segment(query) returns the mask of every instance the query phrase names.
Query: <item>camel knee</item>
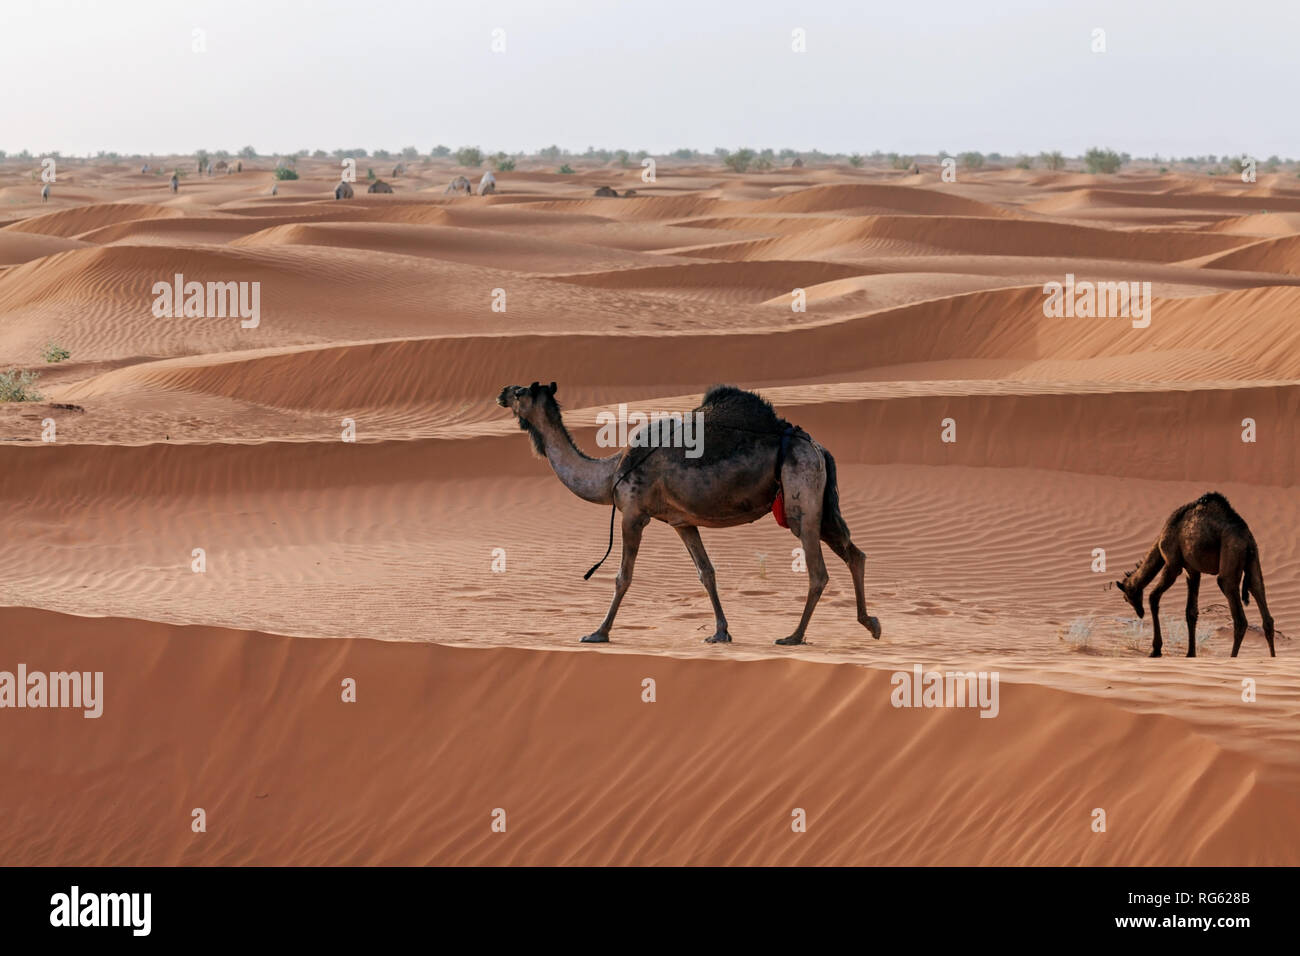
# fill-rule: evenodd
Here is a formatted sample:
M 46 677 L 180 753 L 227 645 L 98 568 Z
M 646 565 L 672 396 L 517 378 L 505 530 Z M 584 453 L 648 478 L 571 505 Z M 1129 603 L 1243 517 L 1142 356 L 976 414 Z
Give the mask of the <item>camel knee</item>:
M 714 569 L 711 566 L 698 569 L 698 577 L 703 586 L 708 589 L 712 589 L 716 582 L 716 577 Z

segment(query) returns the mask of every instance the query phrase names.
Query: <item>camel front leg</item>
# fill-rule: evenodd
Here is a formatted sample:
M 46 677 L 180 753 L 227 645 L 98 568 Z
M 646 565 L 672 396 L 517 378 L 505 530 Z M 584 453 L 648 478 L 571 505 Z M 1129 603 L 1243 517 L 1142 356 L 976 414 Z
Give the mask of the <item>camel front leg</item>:
M 1150 657 L 1162 657 L 1162 638 L 1159 620 L 1159 606 L 1162 595 L 1175 582 L 1180 570 L 1175 564 L 1166 564 L 1157 577 L 1149 597 L 1149 604 L 1152 616 L 1153 638 L 1152 651 Z
M 1234 637 L 1231 657 L 1236 658 L 1247 628 L 1247 621 L 1237 582 L 1239 578 L 1237 574 L 1220 573 L 1218 580 L 1219 587 L 1227 599 L 1233 622 Z
M 1196 657 L 1196 640 L 1198 616 L 1198 600 L 1200 579 L 1201 573 L 1189 567 L 1187 571 L 1188 581 L 1186 618 L 1188 635 L 1188 644 L 1187 657 Z
M 622 553 L 619 571 L 616 577 L 614 596 L 606 616 L 597 630 L 581 639 L 582 643 L 604 643 L 609 641 L 609 634 L 619 606 L 631 583 L 633 570 L 643 529 L 650 519 L 640 514 L 632 515 L 624 513 L 622 525 Z
M 714 635 L 706 639 L 706 643 L 728 643 L 732 641 L 716 587 L 716 574 L 705 549 L 698 528 L 694 526 L 676 527 L 696 566 L 700 581 L 704 586 L 711 600 L 715 614 L 716 631 Z

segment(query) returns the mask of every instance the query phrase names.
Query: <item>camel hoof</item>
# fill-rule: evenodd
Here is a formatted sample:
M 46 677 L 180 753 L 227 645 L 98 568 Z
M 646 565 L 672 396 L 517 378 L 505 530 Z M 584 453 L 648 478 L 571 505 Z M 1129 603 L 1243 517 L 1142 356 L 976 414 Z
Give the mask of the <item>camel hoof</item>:
M 609 639 L 608 636 L 599 632 L 595 632 L 581 638 L 581 643 L 608 643 Z
M 881 636 L 881 627 L 877 618 L 869 616 L 862 623 L 867 627 L 874 639 L 878 640 Z
M 800 645 L 805 643 L 802 637 L 797 635 L 792 635 L 775 641 L 776 645 L 790 646 L 791 645 Z
M 1158 658 L 1162 656 L 1160 649 L 1154 649 L 1149 655 L 1149 657 L 1154 658 Z
M 728 631 L 722 630 L 710 637 L 705 639 L 704 643 L 732 643 L 732 638 Z

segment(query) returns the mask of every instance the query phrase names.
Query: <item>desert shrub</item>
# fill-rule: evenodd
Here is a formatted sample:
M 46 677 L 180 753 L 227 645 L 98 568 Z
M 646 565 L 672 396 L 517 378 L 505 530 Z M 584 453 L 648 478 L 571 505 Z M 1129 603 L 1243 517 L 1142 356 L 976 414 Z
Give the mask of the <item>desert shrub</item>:
M 628 151 L 623 149 L 616 150 L 615 157 L 621 167 L 625 167 L 629 166 L 630 160 L 630 155 Z
M 449 147 L 442 145 L 436 145 L 431 151 L 431 157 L 444 157 L 450 155 L 451 151 Z
M 494 159 L 494 164 L 497 171 L 502 172 L 506 172 L 513 171 L 516 167 L 516 163 L 514 159 L 507 156 L 503 153 L 499 153 Z
M 299 179 L 299 175 L 292 169 L 282 166 L 277 168 L 273 171 L 273 175 L 276 180 L 295 180 Z
M 865 164 L 865 158 L 860 154 L 855 153 L 848 156 L 848 161 L 851 166 L 855 168 L 862 168 Z
M 723 165 L 738 173 L 742 173 L 748 170 L 754 161 L 756 154 L 751 148 L 741 148 L 733 152 L 728 152 L 722 158 Z
M 1084 154 L 1084 160 L 1086 167 L 1090 173 L 1116 173 L 1124 161 L 1121 155 L 1111 150 L 1093 147 Z
M 696 158 L 698 154 L 696 150 L 688 148 L 681 148 L 676 150 L 671 154 L 673 158 L 681 160 L 691 160 Z
M 961 166 L 970 169 L 978 169 L 983 167 L 985 159 L 982 153 L 975 151 L 968 151 L 959 154 L 958 159 Z
M 254 159 L 258 156 L 255 149 L 252 145 L 243 147 L 238 154 L 241 158 Z
M 561 165 L 557 171 L 560 174 L 573 174 L 574 172 L 573 168 L 569 164 L 565 164 Z
M 478 147 L 462 147 L 456 151 L 455 157 L 458 165 L 468 167 L 480 167 L 483 161 L 483 155 L 481 151 Z
M 1053 151 L 1040 154 L 1040 159 L 1046 169 L 1053 171 L 1059 171 L 1065 169 L 1065 159 L 1060 151 Z
M 1032 161 L 1027 157 L 1020 157 L 1015 164 L 1016 169 L 1028 170 L 1032 168 Z
M 53 342 L 47 343 L 42 352 L 42 356 L 47 363 L 57 363 L 66 360 L 70 357 L 70 352 L 65 348 Z
M 41 396 L 34 386 L 39 377 L 37 373 L 11 369 L 0 373 L 0 402 L 33 402 L 41 400 Z
M 376 178 L 373 168 L 369 167 L 367 169 L 367 177 L 366 177 L 368 181 L 374 181 Z
M 913 163 L 913 157 L 895 154 L 891 154 L 890 159 L 892 169 L 903 170 L 910 169 Z

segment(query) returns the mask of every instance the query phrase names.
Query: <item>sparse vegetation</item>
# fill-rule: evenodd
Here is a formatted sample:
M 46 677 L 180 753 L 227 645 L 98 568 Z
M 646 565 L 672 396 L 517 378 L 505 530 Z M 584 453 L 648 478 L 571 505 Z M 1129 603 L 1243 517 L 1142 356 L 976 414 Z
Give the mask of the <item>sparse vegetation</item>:
M 494 159 L 494 163 L 495 169 L 499 172 L 507 172 L 515 170 L 516 166 L 516 161 L 501 151 Z
M 913 157 L 896 154 L 889 154 L 890 163 L 892 168 L 898 170 L 909 170 L 913 163 Z
M 66 360 L 70 357 L 70 352 L 65 348 L 53 342 L 48 342 L 42 352 L 42 356 L 47 363 L 57 363 Z
M 1017 169 L 1028 170 L 1032 168 L 1032 162 L 1028 156 L 1021 156 L 1014 165 Z
M 10 368 L 8 371 L 0 372 L 0 402 L 33 402 L 40 401 L 42 396 L 34 387 L 39 377 L 38 373 Z
M 280 166 L 273 171 L 273 177 L 277 180 L 298 180 L 299 176 L 296 171 L 288 167 Z
M 257 152 L 253 146 L 249 145 L 242 148 L 238 154 L 241 158 L 254 159 L 257 157 Z
M 1085 165 L 1090 173 L 1116 173 L 1124 162 L 1123 157 L 1111 150 L 1094 147 L 1089 149 L 1084 156 Z
M 560 174 L 572 174 L 575 172 L 568 163 L 561 165 L 557 171 Z
M 723 151 L 722 161 L 724 165 L 738 173 L 742 173 L 748 170 L 755 159 L 756 155 L 755 151 L 749 148 L 741 148 L 733 152 Z
M 865 164 L 865 158 L 860 154 L 854 153 L 849 156 L 848 161 L 851 166 L 855 168 L 862 168 Z
M 960 165 L 965 168 L 970 169 L 979 169 L 984 166 L 985 158 L 982 153 L 975 151 L 962 152 L 957 158 Z
M 457 164 L 461 166 L 477 168 L 482 165 L 483 159 L 483 155 L 481 151 L 478 147 L 462 147 L 456 151 L 455 157 Z
M 1060 151 L 1052 151 L 1040 154 L 1040 160 L 1045 168 L 1052 171 L 1060 171 L 1065 169 L 1066 162 L 1064 157 Z

